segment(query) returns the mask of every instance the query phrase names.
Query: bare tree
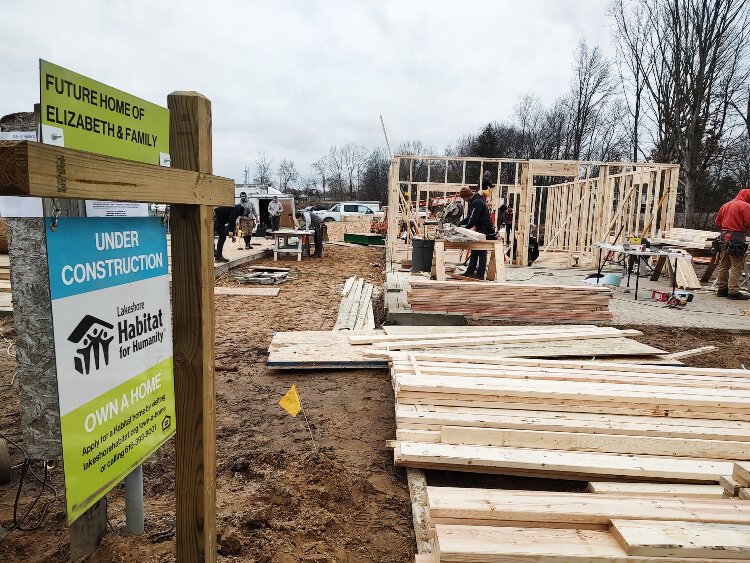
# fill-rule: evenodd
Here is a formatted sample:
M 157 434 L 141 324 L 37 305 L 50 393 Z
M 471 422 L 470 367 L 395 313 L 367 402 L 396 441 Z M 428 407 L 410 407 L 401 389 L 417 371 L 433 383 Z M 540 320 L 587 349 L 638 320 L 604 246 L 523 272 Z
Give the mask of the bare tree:
M 354 197 L 355 184 L 358 190 L 361 169 L 367 157 L 366 147 L 352 143 L 348 143 L 340 148 L 340 153 L 344 170 L 348 179 L 348 186 L 350 199 Z
M 311 165 L 316 174 L 320 177 L 320 185 L 322 189 L 322 197 L 325 201 L 326 183 L 328 171 L 328 162 L 327 157 L 323 156 Z
M 597 115 L 613 93 L 613 87 L 609 62 L 603 56 L 599 47 L 589 48 L 585 40 L 581 40 L 574 53 L 574 60 L 573 65 L 574 75 L 571 86 L 569 99 L 573 116 L 572 126 L 573 144 L 571 157 L 575 160 L 581 159 L 584 149 L 584 139 L 590 138 Z M 590 144 L 589 144 L 587 157 L 590 158 Z
M 279 188 L 282 192 L 287 192 L 294 187 L 299 177 L 296 167 L 293 161 L 283 159 L 280 163 L 278 168 Z
M 727 131 L 729 109 L 741 95 L 748 77 L 747 55 L 750 19 L 747 0 L 648 0 L 636 4 L 630 0 L 615 0 L 612 7 L 621 43 L 627 46 L 627 56 L 636 60 L 635 66 L 643 72 L 643 84 L 650 100 L 650 110 L 657 129 L 656 157 L 662 159 L 674 158 L 680 162 L 684 181 L 684 205 L 687 225 L 692 228 L 699 184 L 706 185 L 706 179 L 726 145 L 722 140 Z M 640 50 L 633 47 L 639 40 L 634 36 L 646 32 L 647 44 Z
M 273 159 L 265 152 L 259 152 L 255 162 L 255 173 L 254 182 L 255 182 L 264 186 L 273 186 L 272 177 L 272 168 Z

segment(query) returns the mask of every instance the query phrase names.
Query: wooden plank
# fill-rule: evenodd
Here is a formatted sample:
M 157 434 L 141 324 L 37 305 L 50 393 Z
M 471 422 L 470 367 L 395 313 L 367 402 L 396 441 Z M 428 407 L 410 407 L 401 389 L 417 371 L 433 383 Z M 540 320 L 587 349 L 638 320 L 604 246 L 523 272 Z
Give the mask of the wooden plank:
M 522 358 L 509 358 L 503 362 L 508 365 L 531 367 L 573 368 L 578 369 L 604 371 L 629 371 L 635 373 L 658 373 L 690 376 L 699 375 L 736 377 L 744 378 L 748 377 L 748 371 L 741 369 L 700 368 L 682 366 L 655 366 L 595 361 L 530 359 Z M 433 353 L 427 354 L 414 352 L 414 356 L 418 360 L 454 362 L 459 362 L 469 360 L 473 363 L 480 363 L 497 364 L 497 359 L 489 356 L 485 357 L 481 355 L 464 355 L 457 353 L 449 354 Z
M 0 141 L 0 195 L 8 195 L 82 199 L 100 199 L 116 201 L 153 202 L 200 205 L 232 205 L 234 201 L 234 181 L 213 175 L 205 171 L 192 171 L 173 166 L 165 167 L 88 153 L 67 148 L 27 141 Z M 182 138 L 174 141 L 182 143 Z
M 214 361 L 215 355 L 213 231 L 213 209 L 206 205 L 172 205 L 171 210 L 172 246 L 172 291 L 174 326 L 174 359 L 176 414 L 178 423 L 176 439 L 176 515 L 177 559 L 181 561 L 200 561 L 211 562 L 216 560 L 215 419 Z M 211 105 L 208 99 L 196 92 L 176 92 L 167 96 L 170 112 L 170 151 L 172 166 L 177 169 L 194 170 L 196 179 L 212 173 L 211 128 Z M 147 200 L 175 201 L 152 192 Z M 213 184 L 202 186 L 195 183 L 184 184 L 191 189 L 206 189 Z M 200 201 L 213 201 L 208 196 Z
M 611 532 L 628 555 L 654 557 L 680 557 L 688 559 L 708 558 L 721 559 L 750 559 L 750 525 L 708 523 L 704 522 L 633 520 L 613 520 L 611 524 Z
M 275 287 L 271 287 L 267 288 L 263 287 L 215 287 L 214 291 L 215 295 L 244 296 L 269 296 L 273 297 L 278 296 L 281 288 Z
M 621 372 L 598 372 L 587 370 L 540 368 L 529 370 L 512 366 L 493 366 L 484 364 L 429 362 L 419 361 L 420 373 L 438 376 L 462 376 L 535 380 L 557 380 L 602 383 L 617 383 L 642 385 L 645 390 L 652 385 L 681 387 L 731 391 L 738 390 L 750 391 L 750 378 L 726 378 L 707 376 L 680 377 L 669 374 L 649 374 Z M 404 352 L 394 352 L 390 355 L 395 374 L 399 376 L 414 372 L 413 363 L 417 360 L 402 358 Z M 609 345 L 610 338 L 604 342 Z
M 595 339 L 616 337 L 628 334 L 615 328 L 611 330 L 591 331 L 584 331 L 567 333 L 531 334 L 480 336 L 466 337 L 456 336 L 452 338 L 416 340 L 403 340 L 399 339 L 376 343 L 372 346 L 380 349 L 401 350 L 423 349 L 429 347 L 441 348 L 475 346 L 482 346 L 494 344 L 559 341 L 570 341 L 582 339 Z
M 730 475 L 724 475 L 720 477 L 719 482 L 725 494 L 730 497 L 737 497 L 739 493 L 739 489 L 743 487 L 742 483 L 741 483 L 735 479 Z
M 505 527 L 501 528 L 457 525 L 438 525 L 436 529 L 435 556 L 444 563 L 518 563 L 522 562 L 553 563 L 684 563 L 684 557 L 664 557 L 628 556 L 612 535 L 608 531 L 522 527 Z M 744 561 L 742 559 L 728 559 L 700 558 L 701 563 L 723 563 Z
M 533 175 L 538 176 L 578 177 L 579 173 L 579 167 L 580 163 L 576 161 L 539 160 L 533 160 Z
M 590 400 L 603 403 L 612 402 L 619 406 L 629 403 L 642 405 L 651 404 L 662 406 L 695 406 L 694 412 L 720 412 L 731 409 L 738 413 L 745 414 L 750 406 L 750 394 L 746 391 L 736 391 L 730 394 L 705 388 L 683 388 L 677 389 L 667 386 L 652 385 L 647 387 L 640 385 L 595 382 L 557 381 L 552 384 L 544 380 L 527 380 L 486 377 L 428 376 L 418 377 L 409 374 L 399 377 L 399 392 L 419 392 L 423 393 L 480 396 L 494 397 L 558 401 L 575 401 Z
M 428 533 L 429 525 L 427 487 L 424 471 L 420 469 L 407 468 L 407 479 L 411 501 L 412 515 L 418 554 L 427 554 L 431 553 L 431 546 Z
M 745 487 L 750 486 L 750 463 L 746 463 L 736 462 L 733 467 L 732 476 Z
M 595 494 L 603 494 L 613 496 L 658 498 L 662 497 L 669 498 L 702 498 L 719 499 L 723 497 L 724 488 L 720 485 L 705 485 L 662 483 L 637 483 L 613 481 L 593 481 L 588 483 L 588 491 Z
M 415 329 L 405 334 L 388 334 L 377 336 L 362 336 L 354 335 L 350 336 L 350 343 L 355 344 L 368 344 L 384 342 L 393 343 L 414 340 L 439 340 L 508 337 L 512 338 L 528 336 L 532 335 L 536 340 L 558 339 L 570 334 L 601 335 L 605 337 L 618 336 L 634 336 L 641 335 L 641 331 L 627 330 L 622 330 L 612 327 L 599 327 L 591 325 L 578 328 L 562 329 L 554 326 L 518 327 L 514 330 L 508 331 L 503 328 L 483 327 L 477 327 L 472 331 L 463 330 L 454 332 L 448 330 L 431 333 L 430 328 L 418 327 L 409 327 Z M 445 327 L 449 329 L 454 327 Z
M 578 433 L 552 432 L 532 430 L 513 430 L 469 427 L 443 426 L 441 431 L 440 442 L 459 445 L 498 446 L 524 448 L 538 448 L 548 450 L 581 451 L 612 453 L 672 456 L 676 457 L 732 460 L 741 459 L 750 459 L 750 451 L 747 442 L 735 442 L 696 440 L 634 436 L 618 436 Z
M 726 474 L 731 467 L 731 463 L 680 459 L 666 457 L 584 452 L 577 452 L 501 447 L 473 446 L 459 446 L 448 444 L 429 444 L 414 442 L 401 442 L 395 457 L 396 465 L 408 467 L 437 467 L 447 470 L 502 473 L 506 470 L 531 470 L 541 472 L 575 474 L 588 481 L 593 476 L 614 476 L 640 479 L 709 482 L 718 482 L 720 476 Z
M 380 358 L 368 356 L 365 352 L 366 348 L 351 346 L 348 341 L 348 331 L 297 331 L 293 332 L 278 332 L 273 335 L 268 357 L 267 365 L 275 369 L 292 369 L 303 368 L 307 369 L 356 368 L 386 368 L 388 364 L 387 358 Z
M 475 355 L 494 358 L 495 363 L 499 362 L 497 357 L 518 358 L 557 358 L 566 357 L 591 358 L 592 351 L 596 351 L 597 356 L 654 356 L 665 353 L 664 351 L 627 338 L 608 338 L 606 339 L 581 339 L 570 341 L 529 342 L 507 343 L 480 346 L 468 345 L 461 348 L 451 348 L 455 353 L 468 357 Z M 389 357 L 406 354 L 406 351 L 387 351 L 372 348 L 367 354 L 372 356 Z M 426 342 L 422 350 L 415 349 L 407 352 L 423 355 L 427 353 L 441 354 L 440 349 L 431 347 Z
M 435 526 L 444 523 L 463 520 L 467 525 L 475 521 L 501 527 L 505 521 L 522 521 L 546 523 L 567 523 L 571 528 L 583 524 L 601 524 L 608 525 L 611 520 L 638 520 L 708 522 L 750 525 L 750 503 L 732 499 L 658 498 L 620 497 L 600 494 L 467 488 L 439 487 L 427 486 L 431 524 Z
M 536 410 L 493 409 L 489 408 L 396 404 L 396 418 L 399 428 L 425 428 L 440 430 L 443 425 L 517 429 L 522 430 L 534 429 L 550 431 L 577 432 L 615 435 L 652 436 L 693 439 L 750 441 L 750 430 L 748 422 L 697 419 L 669 418 L 657 416 L 641 416 L 568 412 Z

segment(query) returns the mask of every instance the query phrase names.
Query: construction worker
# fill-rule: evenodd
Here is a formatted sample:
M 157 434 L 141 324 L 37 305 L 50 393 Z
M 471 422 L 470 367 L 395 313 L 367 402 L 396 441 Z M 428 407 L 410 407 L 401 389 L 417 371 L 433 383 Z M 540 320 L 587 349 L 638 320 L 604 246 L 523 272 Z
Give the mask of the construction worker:
M 244 192 L 240 194 L 240 203 L 245 209 L 247 213 L 239 217 L 238 221 L 238 225 L 243 237 L 245 250 L 252 249 L 251 238 L 258 221 L 258 214 L 253 203 L 249 200 Z
M 317 215 L 309 211 L 299 211 L 294 215 L 298 220 L 302 218 L 306 229 L 314 231 L 313 240 L 314 240 L 315 250 L 312 257 L 317 258 L 322 258 L 323 248 L 323 220 Z
M 280 218 L 283 212 L 283 204 L 279 201 L 277 196 L 274 196 L 268 206 L 268 212 L 270 217 L 271 225 L 271 231 L 274 232 L 279 230 Z
M 482 196 L 467 187 L 462 187 L 458 195 L 468 204 L 468 212 L 466 217 L 458 225 L 471 229 L 474 228 L 476 231 L 484 234 L 488 240 L 496 240 L 496 233 L 492 221 L 489 209 Z M 472 250 L 470 256 L 468 265 L 464 275 L 467 277 L 472 277 L 480 280 L 484 280 L 487 261 L 487 251 L 476 250 Z
M 750 189 L 741 189 L 734 199 L 724 204 L 720 209 L 715 220 L 715 224 L 721 232 L 717 242 L 719 254 L 718 263 L 717 296 L 736 300 L 749 300 L 750 296 L 739 291 L 739 280 L 744 268 L 747 249 L 746 236 L 750 229 Z
M 223 249 L 227 236 L 233 237 L 236 223 L 238 218 L 248 213 L 246 208 L 240 204 L 232 206 L 221 206 L 214 209 L 214 231 L 218 236 L 218 240 L 215 252 L 215 262 L 227 262 L 230 261 L 223 256 Z

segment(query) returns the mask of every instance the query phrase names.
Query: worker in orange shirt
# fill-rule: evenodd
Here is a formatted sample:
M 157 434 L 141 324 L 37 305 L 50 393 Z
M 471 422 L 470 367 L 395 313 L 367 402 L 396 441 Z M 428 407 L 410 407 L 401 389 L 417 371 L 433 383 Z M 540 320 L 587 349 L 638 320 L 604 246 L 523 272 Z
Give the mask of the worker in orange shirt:
M 719 253 L 717 291 L 717 296 L 737 300 L 749 300 L 750 296 L 739 291 L 739 280 L 744 268 L 745 258 L 748 248 L 745 237 L 750 230 L 750 189 L 742 189 L 734 199 L 726 203 L 720 208 L 714 224 L 720 229 L 721 233 L 717 243 Z

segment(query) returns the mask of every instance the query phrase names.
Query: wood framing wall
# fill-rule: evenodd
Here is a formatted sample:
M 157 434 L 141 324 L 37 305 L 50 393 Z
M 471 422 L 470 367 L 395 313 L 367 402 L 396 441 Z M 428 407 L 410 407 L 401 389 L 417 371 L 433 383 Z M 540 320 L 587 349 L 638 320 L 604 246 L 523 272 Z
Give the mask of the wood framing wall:
M 507 243 L 518 264 L 527 265 L 530 236 L 536 237 L 543 252 L 567 252 L 567 264 L 589 265 L 595 260 L 594 243 L 612 239 L 619 233 L 618 242 L 632 236 L 656 237 L 659 231 L 671 228 L 674 222 L 679 165 L 641 163 L 609 163 L 582 161 L 558 161 L 398 155 L 392 159 L 389 178 L 389 209 L 387 255 L 389 269 L 393 270 L 398 248 L 409 248 L 411 235 L 407 229 L 406 247 L 398 238 L 402 224 L 416 223 L 420 234 L 424 233 L 424 219 L 419 213 L 421 206 L 433 197 L 450 197 L 458 194 L 462 186 L 478 186 L 485 171 L 490 171 L 494 187 L 489 193 L 488 204 L 494 214 L 503 202 L 514 208 L 514 214 Z M 495 217 L 497 225 L 503 218 Z

